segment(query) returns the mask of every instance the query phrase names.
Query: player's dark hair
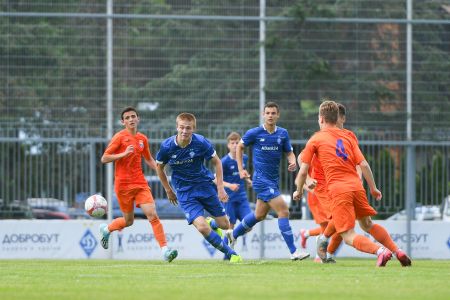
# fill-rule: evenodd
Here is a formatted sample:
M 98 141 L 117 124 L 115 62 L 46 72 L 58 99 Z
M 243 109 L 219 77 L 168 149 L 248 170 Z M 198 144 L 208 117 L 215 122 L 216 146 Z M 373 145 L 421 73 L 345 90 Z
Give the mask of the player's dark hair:
M 121 115 L 121 120 L 123 120 L 123 118 L 124 114 L 128 112 L 133 111 L 135 112 L 137 117 L 139 117 L 139 115 L 137 111 L 134 107 L 129 106 L 127 107 L 126 107 L 122 110 Z
M 280 112 L 280 109 L 278 104 L 274 102 L 267 102 L 264 107 L 264 111 L 266 107 L 267 108 L 274 107 L 276 108 L 278 113 Z
M 339 116 L 344 117 L 346 116 L 346 108 L 343 104 L 339 103 L 337 103 L 339 111 Z

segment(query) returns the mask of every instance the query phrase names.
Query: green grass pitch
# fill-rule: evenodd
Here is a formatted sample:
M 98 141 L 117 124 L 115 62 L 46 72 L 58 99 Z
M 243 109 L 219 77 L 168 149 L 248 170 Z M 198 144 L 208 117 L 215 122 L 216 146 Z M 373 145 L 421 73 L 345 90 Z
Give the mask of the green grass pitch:
M 450 260 L 414 260 L 412 268 L 402 268 L 395 259 L 389 262 L 386 268 L 375 268 L 375 260 L 339 259 L 336 265 L 321 265 L 310 260 L 293 262 L 286 260 L 252 260 L 236 265 L 216 260 L 199 261 L 185 260 L 176 260 L 170 264 L 158 261 L 76 260 L 0 260 L 0 300 L 17 299 L 56 299 L 60 300 L 77 299 L 144 299 L 148 300 L 163 299 L 247 299 L 309 299 L 375 299 L 379 300 L 396 299 L 450 299 Z

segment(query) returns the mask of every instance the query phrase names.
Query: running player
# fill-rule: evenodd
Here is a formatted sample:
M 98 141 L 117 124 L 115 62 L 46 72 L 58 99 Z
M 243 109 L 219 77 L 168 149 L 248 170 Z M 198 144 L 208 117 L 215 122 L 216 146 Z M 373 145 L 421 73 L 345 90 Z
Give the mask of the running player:
M 296 179 L 297 191 L 293 194 L 297 200 L 301 197 L 312 156 L 317 155 L 325 173 L 326 181 L 333 203 L 332 210 L 332 216 L 336 230 L 342 237 L 347 244 L 363 252 L 377 254 L 377 266 L 385 266 L 392 256 L 392 252 L 387 248 L 378 246 L 366 237 L 356 234 L 354 230 L 355 219 L 366 219 L 377 212 L 369 205 L 364 188 L 356 171 L 356 164 L 361 167 L 362 173 L 368 184 L 372 195 L 378 200 L 382 199 L 382 194 L 377 188 L 370 168 L 354 139 L 350 138 L 348 134 L 336 126 L 339 108 L 335 101 L 326 101 L 321 104 L 319 111 L 319 123 L 321 130 L 314 135 L 308 142 L 302 154 L 302 162 L 299 174 Z M 410 260 L 406 255 L 407 261 L 397 255 L 402 265 L 410 265 Z M 383 229 L 389 239 L 389 234 Z
M 140 121 L 138 113 L 133 107 L 126 107 L 121 114 L 121 123 L 125 128 L 114 135 L 110 143 L 106 149 L 101 159 L 101 163 L 106 163 L 115 162 L 115 191 L 123 217 L 114 219 L 109 225 L 105 224 L 100 224 L 101 241 L 102 247 L 106 249 L 108 248 L 110 233 L 132 225 L 134 221 L 134 204 L 138 207 L 140 207 L 152 226 L 155 238 L 158 242 L 165 260 L 169 262 L 176 258 L 178 254 L 177 250 L 168 249 L 164 230 L 156 211 L 154 200 L 142 169 L 142 156 L 147 165 L 154 170 L 156 169 L 156 164 L 150 152 L 147 137 L 136 130 Z
M 264 124 L 258 127 L 248 130 L 243 137 L 236 150 L 236 158 L 241 178 L 248 178 L 250 174 L 244 169 L 243 156 L 243 151 L 246 146 L 251 146 L 253 149 L 253 165 L 254 169 L 253 180 L 253 188 L 257 194 L 257 200 L 255 212 L 248 214 L 236 228 L 232 231 L 227 231 L 227 237 L 233 246 L 235 241 L 238 237 L 243 235 L 257 223 L 265 219 L 270 209 L 274 209 L 278 217 L 278 226 L 291 255 L 291 260 L 302 260 L 310 256 L 308 253 L 304 253 L 299 251 L 294 244 L 294 240 L 292 230 L 289 221 L 289 210 L 281 195 L 279 188 L 279 167 L 283 152 L 287 154 L 288 164 L 288 171 L 292 172 L 296 170 L 297 165 L 287 130 L 275 125 L 280 117 L 279 106 L 273 102 L 267 102 L 263 110 Z
M 242 258 L 223 241 L 219 230 L 213 230 L 204 217 L 204 210 L 208 211 L 213 217 L 219 228 L 228 229 L 230 224 L 220 201 L 227 202 L 228 196 L 224 189 L 222 164 L 210 142 L 202 136 L 194 133 L 196 126 L 196 119 L 194 115 L 189 113 L 181 113 L 176 117 L 177 134 L 163 141 L 156 157 L 158 175 L 164 187 L 170 202 L 175 205 L 179 204 L 184 212 L 189 225 L 193 224 L 209 243 L 228 257 L 232 263 L 241 262 Z M 216 169 L 216 186 L 213 181 L 214 177 L 204 164 L 204 160 L 211 160 Z M 164 169 L 165 165 L 169 165 L 172 171 L 172 183 L 174 190 L 170 184 Z

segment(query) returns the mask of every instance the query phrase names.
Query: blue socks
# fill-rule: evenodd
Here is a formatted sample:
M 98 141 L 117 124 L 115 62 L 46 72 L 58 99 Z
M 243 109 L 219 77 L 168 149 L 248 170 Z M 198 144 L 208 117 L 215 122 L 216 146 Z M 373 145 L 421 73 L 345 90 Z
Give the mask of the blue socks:
M 254 213 L 249 213 L 251 214 L 246 215 L 239 225 L 233 230 L 233 235 L 235 239 L 243 235 L 251 229 L 258 221 L 255 216 Z
M 291 254 L 295 252 L 296 248 L 294 244 L 294 240 L 292 231 L 291 227 L 289 223 L 289 219 L 287 218 L 278 218 L 278 225 L 282 235 L 289 249 Z
M 226 244 L 223 242 L 221 238 L 216 232 L 212 231 L 211 231 L 209 235 L 204 238 L 213 246 L 217 249 L 224 253 L 227 257 L 231 257 L 231 255 L 236 255 L 236 252 L 228 246 L 228 243 Z
M 211 219 L 210 223 L 210 227 L 214 230 L 215 230 L 219 228 L 215 220 L 216 219 Z

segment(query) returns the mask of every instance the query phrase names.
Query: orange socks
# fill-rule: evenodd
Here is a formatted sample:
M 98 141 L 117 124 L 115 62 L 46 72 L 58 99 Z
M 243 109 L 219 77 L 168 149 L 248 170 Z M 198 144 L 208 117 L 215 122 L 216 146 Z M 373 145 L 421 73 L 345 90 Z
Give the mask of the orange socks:
M 160 247 L 163 247 L 167 245 L 167 243 L 163 227 L 161 223 L 159 218 L 156 218 L 151 221 L 150 221 L 153 231 L 155 237 L 158 242 Z
M 362 252 L 370 253 L 372 254 L 376 254 L 378 249 L 381 247 L 377 245 L 371 241 L 371 240 L 364 236 L 360 235 L 356 235 L 353 240 L 353 247 Z
M 376 240 L 387 248 L 392 252 L 394 253 L 399 249 L 398 247 L 391 238 L 389 234 L 386 230 L 385 228 L 380 225 L 376 224 L 373 224 L 372 228 L 369 230 L 369 234 L 373 236 Z
M 322 232 L 322 228 L 321 227 L 317 227 L 317 228 L 307 230 L 309 231 L 309 236 L 316 236 L 320 234 Z
M 343 239 L 342 238 L 340 234 L 336 233 L 332 235 L 331 240 L 327 248 L 327 252 L 331 254 L 334 254 L 337 249 L 340 245 Z
M 108 226 L 109 233 L 110 232 L 114 232 L 112 231 L 120 230 L 126 227 L 125 225 L 126 225 L 125 219 L 122 217 L 121 217 L 113 220 Z
M 326 228 L 323 233 L 323 235 L 327 238 L 331 237 L 336 231 L 333 220 L 330 220 L 328 223 L 328 224 Z

